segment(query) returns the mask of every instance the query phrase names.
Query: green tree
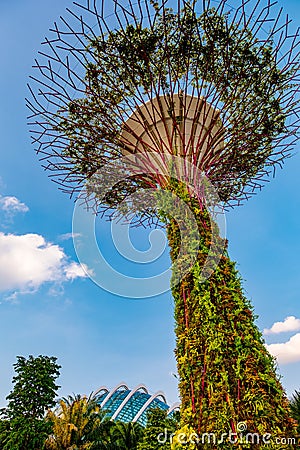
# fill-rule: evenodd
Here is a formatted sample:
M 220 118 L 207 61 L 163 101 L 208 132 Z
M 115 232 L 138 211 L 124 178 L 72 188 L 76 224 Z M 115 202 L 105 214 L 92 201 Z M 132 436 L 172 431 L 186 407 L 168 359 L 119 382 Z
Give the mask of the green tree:
M 138 444 L 141 440 L 143 435 L 143 428 L 140 424 L 131 422 L 126 423 L 121 421 L 115 421 L 111 429 L 111 443 L 115 446 L 116 450 L 118 449 L 123 450 L 135 450 L 138 448 Z
M 147 418 L 147 424 L 145 428 L 143 438 L 136 449 L 141 450 L 170 450 L 171 446 L 172 434 L 174 434 L 176 430 L 179 425 L 179 421 L 176 415 L 172 418 L 167 418 L 167 412 L 158 408 L 154 408 L 148 411 Z
M 47 439 L 44 447 L 48 450 L 64 450 L 71 449 L 82 450 L 103 448 L 104 443 L 110 444 L 110 437 L 107 431 L 111 425 L 104 418 L 106 413 L 100 407 L 96 400 L 90 396 L 88 397 L 79 395 L 75 395 L 60 400 L 57 408 L 53 411 L 50 410 L 47 415 L 47 421 L 52 424 L 52 434 Z
M 296 390 L 292 397 L 290 401 L 290 405 L 291 415 L 293 418 L 293 419 L 297 421 L 297 430 L 300 435 L 300 391 L 298 391 Z
M 56 392 L 59 387 L 55 382 L 59 374 L 60 367 L 57 363 L 57 358 L 53 357 L 43 356 L 33 357 L 31 354 L 27 359 L 21 356 L 17 356 L 17 361 L 14 365 L 16 374 L 13 378 L 14 388 L 7 397 L 8 405 L 2 412 L 2 416 L 8 421 L 1 435 L 4 450 L 40 450 L 46 438 L 51 431 L 51 423 L 44 420 L 46 410 L 55 405 Z
M 6 438 L 9 432 L 10 427 L 10 423 L 9 420 L 5 419 L 4 420 L 0 419 L 0 449 L 3 450 L 5 443 Z

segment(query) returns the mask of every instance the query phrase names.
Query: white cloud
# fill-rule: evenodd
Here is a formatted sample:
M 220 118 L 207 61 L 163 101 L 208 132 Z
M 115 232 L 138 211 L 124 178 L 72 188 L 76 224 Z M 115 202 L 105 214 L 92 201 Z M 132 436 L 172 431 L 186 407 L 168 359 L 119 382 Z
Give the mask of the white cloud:
M 66 233 L 59 236 L 59 239 L 63 241 L 66 240 L 68 240 L 74 238 L 79 237 L 82 235 L 79 233 L 74 233 L 70 232 L 72 233 Z
M 71 262 L 68 266 L 65 267 L 65 274 L 67 279 L 71 279 L 72 280 L 79 277 L 85 277 L 90 273 L 87 268 L 85 264 L 81 265 L 75 262 Z
M 20 212 L 28 212 L 29 210 L 28 206 L 24 203 L 23 203 L 15 197 L 13 196 L 6 196 L 4 197 L 0 196 L 0 209 L 1 209 L 7 213 L 11 213 L 12 214 Z
M 298 319 L 294 316 L 288 316 L 281 322 L 275 322 L 270 329 L 264 329 L 264 334 L 267 335 L 273 334 L 277 334 L 285 332 L 297 331 L 300 330 L 300 319 Z
M 300 361 L 300 333 L 297 333 L 289 339 L 289 341 L 282 343 L 278 343 L 267 345 L 266 346 L 268 350 L 273 356 L 277 358 L 279 364 L 286 364 L 295 362 Z
M 67 258 L 62 248 L 57 245 L 46 242 L 43 236 L 36 234 L 27 234 L 23 235 L 5 234 L 0 231 L 0 291 L 12 291 L 12 290 L 24 292 L 35 291 L 45 282 L 61 282 L 87 276 L 85 272 L 79 264 L 75 262 L 68 262 Z

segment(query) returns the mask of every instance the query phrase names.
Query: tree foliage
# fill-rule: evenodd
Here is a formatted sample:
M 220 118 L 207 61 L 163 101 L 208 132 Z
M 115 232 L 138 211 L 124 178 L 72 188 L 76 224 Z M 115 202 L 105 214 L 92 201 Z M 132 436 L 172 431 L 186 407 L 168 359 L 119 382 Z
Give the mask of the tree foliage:
M 56 392 L 59 387 L 55 382 L 59 374 L 60 367 L 57 363 L 57 358 L 53 357 L 43 356 L 33 357 L 31 354 L 27 359 L 21 356 L 17 356 L 17 361 L 14 365 L 16 374 L 13 378 L 13 389 L 7 398 L 8 402 L 8 406 L 2 411 L 2 415 L 6 420 L 4 429 L 1 430 L 1 438 L 4 450 L 40 450 L 47 436 L 51 430 L 51 424 L 44 421 L 44 416 L 47 409 L 55 405 Z
M 291 415 L 296 422 L 297 422 L 297 430 L 300 435 L 300 391 L 298 391 L 296 390 L 292 397 L 290 401 L 290 405 Z
M 135 422 L 130 422 L 126 423 L 121 421 L 116 421 L 111 428 L 111 442 L 115 445 L 117 449 L 128 450 L 137 450 L 139 443 L 141 440 L 144 432 L 143 427 L 139 424 Z
M 147 423 L 144 432 L 143 438 L 139 444 L 136 450 L 170 450 L 171 448 L 170 443 L 172 439 L 172 434 L 175 433 L 176 429 L 178 426 L 178 421 L 176 415 L 172 418 L 167 417 L 167 412 L 158 408 L 154 408 L 148 411 L 147 418 Z
M 46 441 L 45 446 L 45 450 L 67 450 L 71 449 L 86 450 L 138 450 L 155 448 L 165 448 L 170 449 L 170 444 L 158 447 L 157 434 L 166 431 L 170 434 L 174 431 L 177 425 L 177 420 L 166 417 L 166 412 L 159 409 L 154 409 L 149 412 L 147 425 L 144 429 L 139 423 L 116 421 L 111 421 L 106 418 L 106 411 L 102 410 L 96 398 L 77 395 L 60 400 L 58 407 L 53 411 L 48 412 L 47 419 L 52 425 L 52 432 Z
M 49 411 L 47 415 L 47 421 L 53 425 L 52 433 L 46 441 L 45 446 L 46 450 L 67 450 L 71 448 L 82 450 L 98 449 L 97 444 L 103 440 L 104 433 L 108 427 L 105 419 L 105 412 L 100 407 L 96 400 L 91 397 L 77 395 L 75 396 L 70 396 L 59 401 L 59 404 L 55 411 Z
M 215 8 L 205 8 L 201 15 L 195 12 L 196 2 L 184 2 L 183 8 L 179 12 L 151 1 L 155 15 L 146 26 L 135 16 L 133 23 L 103 33 L 99 36 L 87 36 L 85 74 L 86 93 L 84 97 L 75 99 L 56 113 L 54 129 L 69 142 L 63 147 L 61 165 L 52 168 L 71 173 L 70 181 L 88 179 L 100 168 L 112 159 L 120 157 L 126 144 L 122 139 L 122 131 L 127 118 L 140 104 L 162 95 L 169 103 L 169 113 L 175 124 L 173 93 L 182 90 L 212 102 L 214 107 L 220 111 L 220 121 L 224 126 L 225 149 L 210 161 L 200 161 L 200 166 L 216 188 L 221 199 L 226 203 L 243 197 L 247 184 L 266 173 L 264 168 L 272 165 L 283 157 L 281 150 L 276 153 L 274 148 L 281 143 L 284 136 L 291 136 L 287 122 L 297 103 L 297 98 L 291 99 L 290 94 L 296 86 L 296 75 L 299 65 L 293 64 L 282 67 L 279 63 L 278 51 L 272 33 L 261 40 L 253 31 L 253 27 L 241 26 L 241 21 L 233 22 L 229 13 L 221 12 Z M 130 179 L 122 190 L 130 195 L 139 183 L 138 179 Z M 106 199 L 109 206 L 118 204 L 119 198 L 115 192 Z
M 187 426 L 200 437 L 204 433 L 236 433 L 241 422 L 246 424 L 246 432 L 263 434 L 270 433 L 274 436 L 295 436 L 295 429 L 289 413 L 288 401 L 276 372 L 275 360 L 267 351 L 261 333 L 255 324 L 251 305 L 244 295 L 240 277 L 233 262 L 229 258 L 226 250 L 222 256 L 219 264 L 210 278 L 203 282 L 201 274 L 204 263 L 210 250 L 212 237 L 210 216 L 207 210 L 199 208 L 198 202 L 186 194 L 185 200 L 193 211 L 198 225 L 201 238 L 197 260 L 188 275 L 172 289 L 175 305 L 176 336 L 177 342 L 175 351 L 180 382 L 182 426 Z M 179 256 L 179 249 L 182 244 L 178 224 L 172 219 L 167 227 L 168 238 L 171 250 L 171 257 L 174 262 L 173 277 L 184 262 L 185 255 Z M 227 441 L 217 448 L 234 448 Z M 269 448 L 277 448 L 275 443 Z M 185 225 L 188 227 L 188 216 Z

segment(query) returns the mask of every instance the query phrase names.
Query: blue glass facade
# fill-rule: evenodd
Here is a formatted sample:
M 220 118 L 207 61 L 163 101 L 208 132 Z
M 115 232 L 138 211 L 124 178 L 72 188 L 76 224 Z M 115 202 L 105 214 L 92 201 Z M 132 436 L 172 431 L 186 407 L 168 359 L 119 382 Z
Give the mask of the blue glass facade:
M 107 416 L 113 420 L 119 420 L 125 422 L 135 421 L 139 423 L 143 426 L 145 426 L 147 422 L 147 411 L 152 408 L 159 408 L 170 412 L 169 417 L 173 414 L 176 408 L 176 404 L 173 410 L 165 401 L 163 393 L 158 393 L 152 396 L 142 384 L 133 390 L 128 389 L 126 385 L 119 385 L 110 392 L 103 387 L 96 395 L 97 400 L 103 409 L 107 412 Z

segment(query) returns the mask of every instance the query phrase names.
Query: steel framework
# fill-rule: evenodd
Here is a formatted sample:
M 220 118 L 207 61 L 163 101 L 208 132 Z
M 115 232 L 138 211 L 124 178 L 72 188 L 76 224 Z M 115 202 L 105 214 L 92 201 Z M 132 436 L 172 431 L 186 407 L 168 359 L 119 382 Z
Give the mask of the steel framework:
M 67 16 L 54 25 L 35 64 L 35 71 L 29 88 L 32 96 L 26 101 L 31 112 L 29 119 L 33 142 L 44 166 L 62 189 L 71 195 L 78 194 L 86 181 L 101 167 L 124 154 L 124 148 L 135 153 L 132 142 L 152 152 L 175 153 L 173 137 L 180 141 L 180 154 L 198 166 L 214 185 L 225 205 L 234 205 L 249 197 L 268 180 L 268 175 L 289 156 L 297 140 L 299 127 L 299 30 L 294 29 L 289 18 L 284 16 L 276 1 L 266 0 L 240 0 L 237 8 L 230 7 L 230 1 L 163 1 L 160 6 L 155 2 L 138 0 L 127 5 L 117 0 L 88 1 L 80 4 L 74 1 L 74 10 L 67 9 Z M 153 131 L 158 118 L 168 130 L 159 142 Z M 151 181 L 147 178 L 143 181 L 151 185 L 161 183 L 154 175 Z M 190 115 L 188 139 L 186 135 L 186 123 Z M 136 133 L 136 127 L 143 128 L 143 136 Z M 131 192 L 132 179 L 125 188 Z M 171 120 L 171 131 L 166 119 Z

